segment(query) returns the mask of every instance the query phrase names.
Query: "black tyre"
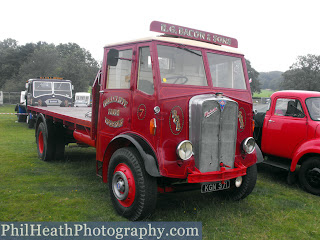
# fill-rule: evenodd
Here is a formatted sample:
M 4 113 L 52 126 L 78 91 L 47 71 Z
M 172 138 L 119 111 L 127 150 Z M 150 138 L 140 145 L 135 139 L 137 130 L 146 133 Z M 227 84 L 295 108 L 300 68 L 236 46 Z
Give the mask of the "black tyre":
M 228 199 L 237 201 L 246 198 L 253 190 L 256 184 L 257 176 L 257 165 L 255 164 L 247 168 L 247 174 L 244 176 L 242 176 L 242 183 L 239 188 L 235 186 L 235 179 L 231 179 L 231 187 L 230 189 L 223 192 L 222 192 L 224 196 Z
M 152 214 L 156 206 L 157 194 L 157 186 L 156 179 L 148 174 L 145 170 L 142 159 L 136 149 L 132 148 L 123 148 L 116 151 L 111 158 L 108 169 L 108 181 L 110 196 L 114 207 L 118 214 L 132 221 L 140 220 L 146 218 Z
M 28 128 L 34 128 L 35 120 L 34 119 L 30 119 L 30 117 L 31 116 L 27 115 L 26 121 L 28 125 Z
M 48 124 L 47 123 L 47 128 L 46 125 L 42 122 L 41 122 L 38 127 L 36 134 L 36 139 L 38 154 L 38 156 L 41 160 L 46 161 L 50 161 L 54 159 L 54 152 L 55 148 L 54 141 L 54 136 L 53 127 Z
M 320 195 L 320 159 L 316 157 L 311 157 L 313 158 L 310 158 L 304 162 L 303 163 L 299 171 L 299 180 L 301 185 L 306 191 L 316 195 Z
M 63 126 L 59 125 L 55 125 L 54 131 L 55 137 L 54 135 L 55 149 L 55 159 L 58 160 L 62 160 L 64 159 L 65 147 L 65 129 Z

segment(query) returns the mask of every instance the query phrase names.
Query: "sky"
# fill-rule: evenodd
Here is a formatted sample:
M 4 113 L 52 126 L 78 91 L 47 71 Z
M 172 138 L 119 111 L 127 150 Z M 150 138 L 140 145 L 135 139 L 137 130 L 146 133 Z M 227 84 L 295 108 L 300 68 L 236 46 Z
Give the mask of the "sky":
M 103 47 L 107 44 L 159 35 L 149 31 L 150 23 L 154 20 L 173 24 L 236 38 L 239 44 L 238 50 L 251 62 L 251 66 L 259 72 L 280 71 L 286 71 L 296 61 L 298 56 L 313 54 L 320 55 L 320 32 L 319 28 L 320 18 L 320 0 L 289 1 L 273 0 L 263 1 L 255 0 L 200 0 L 196 1 L 166 0 L 119 0 L 115 1 L 105 0 L 92 0 L 88 1 L 70 0 L 57 0 L 53 1 L 37 0 L 0 0 L 0 41 L 9 38 L 15 39 L 21 45 L 31 42 L 43 41 L 56 44 L 72 42 L 89 51 L 98 62 L 102 61 L 103 55 Z

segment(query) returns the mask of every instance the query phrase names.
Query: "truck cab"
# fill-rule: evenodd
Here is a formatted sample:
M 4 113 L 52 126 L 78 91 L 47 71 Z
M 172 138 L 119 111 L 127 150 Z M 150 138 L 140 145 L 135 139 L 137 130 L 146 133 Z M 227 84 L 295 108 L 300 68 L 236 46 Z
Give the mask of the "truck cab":
M 34 106 L 55 106 L 68 107 L 72 106 L 72 92 L 73 88 L 72 84 L 70 80 L 63 80 L 62 78 L 44 77 L 41 77 L 33 79 L 29 79 L 26 84 L 26 93 L 27 105 Z
M 303 188 L 309 192 L 320 195 L 320 151 L 319 147 L 320 141 L 319 137 L 320 105 L 320 92 L 304 91 L 280 91 L 275 93 L 271 97 L 271 101 L 270 106 L 264 118 L 262 114 L 263 121 L 258 118 L 258 122 L 263 123 L 262 128 L 260 130 L 260 139 L 256 139 L 259 144 L 261 141 L 261 149 L 263 153 L 268 159 L 264 163 L 283 168 L 289 171 L 289 182 L 291 174 L 296 170 L 297 166 L 301 166 L 299 172 L 299 179 Z

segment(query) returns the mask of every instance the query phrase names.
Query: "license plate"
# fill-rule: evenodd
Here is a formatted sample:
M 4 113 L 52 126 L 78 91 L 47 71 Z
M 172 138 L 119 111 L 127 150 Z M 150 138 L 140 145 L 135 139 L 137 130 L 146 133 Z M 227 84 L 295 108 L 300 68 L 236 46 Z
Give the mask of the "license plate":
M 204 183 L 201 185 L 201 193 L 205 193 L 210 192 L 224 190 L 230 188 L 230 180 L 225 180 L 224 183 L 220 182 L 216 182 Z
M 49 103 L 58 103 L 58 100 L 49 100 Z

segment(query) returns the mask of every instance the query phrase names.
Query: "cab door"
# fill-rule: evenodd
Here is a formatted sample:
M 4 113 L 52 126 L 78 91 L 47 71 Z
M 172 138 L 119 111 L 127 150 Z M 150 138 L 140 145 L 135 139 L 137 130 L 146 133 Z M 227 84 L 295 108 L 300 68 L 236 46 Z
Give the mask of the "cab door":
M 97 154 L 99 154 L 98 159 L 102 160 L 104 152 L 109 142 L 116 136 L 123 132 L 128 131 L 131 129 L 132 88 L 133 80 L 132 81 L 133 71 L 133 47 L 128 47 L 124 48 L 119 48 L 119 59 L 116 66 L 110 66 L 105 63 L 104 66 L 104 74 L 100 92 L 98 125 L 97 138 Z M 109 53 L 106 49 L 105 56 Z
M 156 105 L 156 97 L 155 78 L 152 54 L 151 45 L 145 44 L 141 44 L 137 46 L 137 64 L 135 76 L 136 80 L 134 86 L 133 100 L 132 111 L 132 122 L 134 127 L 133 131 L 140 135 L 142 135 L 145 140 L 155 147 L 156 145 L 156 139 L 155 135 L 150 134 L 150 121 L 154 118 L 156 122 L 154 108 Z
M 307 138 L 307 119 L 299 99 L 289 98 L 280 98 L 275 99 L 276 103 L 275 107 L 270 110 L 272 115 L 266 116 L 263 129 L 261 146 L 264 153 L 285 158 L 291 158 L 293 152 L 297 146 Z

